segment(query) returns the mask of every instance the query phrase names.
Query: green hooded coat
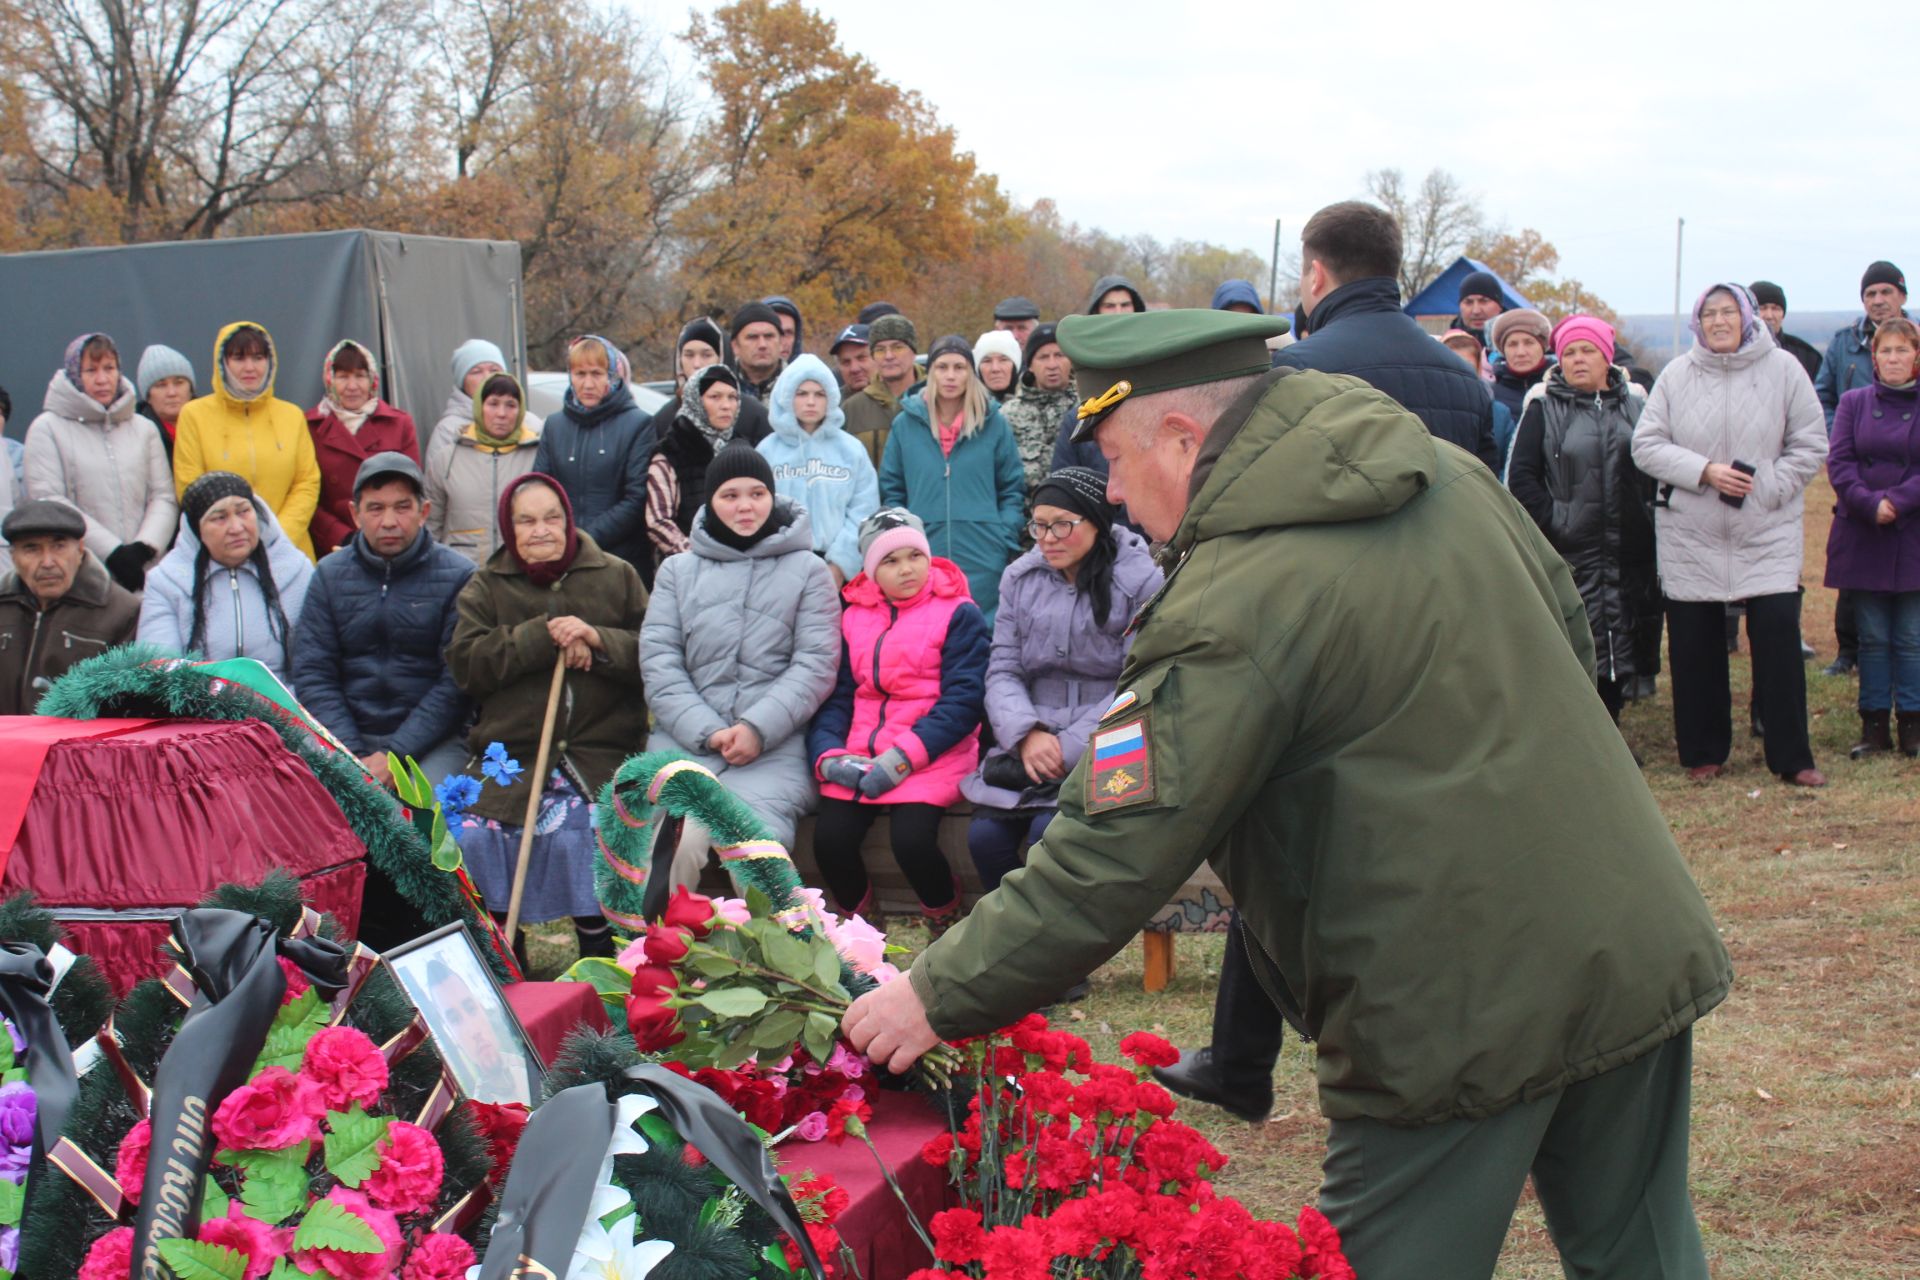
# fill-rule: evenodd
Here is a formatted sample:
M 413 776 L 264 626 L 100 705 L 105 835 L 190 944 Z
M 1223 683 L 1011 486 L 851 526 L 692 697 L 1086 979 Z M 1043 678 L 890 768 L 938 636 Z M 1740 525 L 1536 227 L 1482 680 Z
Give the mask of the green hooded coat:
M 1354 377 L 1279 369 L 1234 404 L 1211 430 L 1193 475 L 1190 505 L 1168 551 L 1180 560 L 1160 596 L 1143 611 L 1114 706 L 1060 793 L 1060 810 L 1026 864 L 918 961 L 910 978 L 943 1036 L 977 1033 L 1007 1023 L 1117 952 L 1204 860 L 1213 863 L 1241 910 L 1256 970 L 1290 1021 L 1317 1041 L 1317 1077 L 1325 1115 L 1411 1124 L 1490 1115 L 1631 1061 L 1691 1024 L 1727 995 L 1732 969 L 1709 912 L 1625 744 L 1593 689 L 1591 628 L 1568 568 L 1488 470 Z

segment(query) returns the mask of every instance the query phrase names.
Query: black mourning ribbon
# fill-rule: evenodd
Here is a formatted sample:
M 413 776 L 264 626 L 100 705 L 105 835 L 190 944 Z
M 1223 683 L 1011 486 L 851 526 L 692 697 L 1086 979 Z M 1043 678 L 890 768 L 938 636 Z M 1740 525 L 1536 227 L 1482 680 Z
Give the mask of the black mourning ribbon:
M 20 942 L 0 941 L 0 1011 L 17 1027 L 26 1042 L 26 1067 L 28 1080 L 37 1098 L 36 1134 L 29 1167 L 35 1169 L 57 1141 L 77 1095 L 76 1071 L 66 1040 L 50 1006 L 55 968 L 36 945 Z

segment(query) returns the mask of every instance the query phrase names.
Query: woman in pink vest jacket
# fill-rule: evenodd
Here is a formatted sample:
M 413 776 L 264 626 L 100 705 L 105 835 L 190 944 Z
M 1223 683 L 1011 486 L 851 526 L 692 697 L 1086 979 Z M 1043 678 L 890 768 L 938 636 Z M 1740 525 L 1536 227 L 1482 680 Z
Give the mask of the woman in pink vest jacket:
M 921 901 L 930 931 L 937 936 L 959 917 L 960 889 L 938 845 L 938 822 L 977 762 L 990 638 L 984 616 L 969 596 L 965 576 L 953 562 L 932 556 L 921 520 L 902 508 L 884 508 L 859 529 L 864 571 L 844 588 L 843 653 L 836 688 L 811 725 L 808 742 L 823 795 L 814 838 L 815 857 L 842 912 L 867 912 L 872 892 L 859 848 L 881 808 L 891 809 L 893 855 Z

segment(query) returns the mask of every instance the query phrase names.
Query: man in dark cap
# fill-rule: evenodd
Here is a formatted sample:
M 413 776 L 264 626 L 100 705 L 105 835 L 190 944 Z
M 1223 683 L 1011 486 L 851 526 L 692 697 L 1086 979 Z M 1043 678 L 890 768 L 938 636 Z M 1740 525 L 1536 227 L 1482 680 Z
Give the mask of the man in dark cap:
M 860 309 L 856 317 L 858 323 L 869 326 L 882 316 L 902 314 L 899 307 L 889 302 L 881 300 L 868 303 Z
M 1777 344 L 1800 362 L 1810 378 L 1817 378 L 1822 358 L 1820 351 L 1810 343 L 1784 330 L 1784 323 L 1787 313 L 1787 300 L 1781 285 L 1768 281 L 1756 281 L 1750 286 L 1757 312 Z
M 1059 811 L 1020 868 L 916 960 L 909 974 L 857 999 L 842 1024 L 854 1047 L 899 1072 L 939 1041 L 1003 1027 L 1117 953 L 1205 860 L 1219 873 L 1244 917 L 1232 946 L 1248 953 L 1272 1004 L 1315 1045 L 1320 1107 L 1331 1122 L 1320 1200 L 1360 1277 L 1487 1280 L 1530 1174 L 1568 1275 L 1625 1280 L 1707 1280 L 1687 1183 L 1691 1025 L 1726 997 L 1732 972 L 1712 917 L 1628 749 L 1593 690 L 1592 632 L 1567 565 L 1484 466 L 1433 439 L 1416 416 L 1357 380 L 1267 364 L 1266 342 L 1286 321 L 1205 310 L 1064 319 L 1058 336 L 1076 371 L 1080 429 L 1109 461 L 1108 494 L 1166 548 L 1167 583 L 1138 618 L 1115 698 L 1059 792 Z
M 764 303 L 752 302 L 737 308 L 731 318 L 729 336 L 732 357 L 731 366 L 739 378 L 742 393 L 762 401 L 766 400 L 786 362 L 782 353 L 784 341 L 778 311 Z
M 873 373 L 873 364 L 869 326 L 860 322 L 845 326 L 836 337 L 828 352 L 837 364 L 842 386 L 843 399 L 863 391 L 870 383 Z
M 1061 422 L 1078 405 L 1072 386 L 1072 365 L 1060 348 L 1055 325 L 1042 323 L 1033 328 L 1025 343 L 1017 392 L 1001 405 L 1001 410 L 1016 438 L 1029 491 L 1048 474 Z
M 869 325 L 870 347 L 875 372 L 866 386 L 857 394 L 849 394 L 843 402 L 846 432 L 860 440 L 867 448 L 877 470 L 882 459 L 893 419 L 902 409 L 901 398 L 915 386 L 919 377 L 915 359 L 919 348 L 916 328 L 908 318 L 895 312 L 882 315 Z
M 1475 271 L 1463 278 L 1459 291 L 1459 313 L 1450 327 L 1468 332 L 1485 348 L 1487 344 L 1485 326 L 1506 309 L 1501 286 L 1497 277 L 1488 271 Z
M 340 548 L 320 561 L 299 619 L 291 677 L 305 707 L 382 782 L 390 782 L 387 754 L 414 759 L 433 783 L 460 769 L 469 756 L 462 736 L 469 707 L 443 659 L 457 620 L 456 600 L 476 566 L 464 556 L 436 542 L 426 525 L 431 512 L 420 467 L 404 454 L 387 452 L 368 457 L 356 474 L 351 508 L 358 528 Z
M 1040 322 L 1040 312 L 1038 306 L 1027 297 L 1015 296 L 1000 301 L 993 310 L 994 329 L 1012 332 L 1018 342 L 1024 345 L 1032 331 Z
M 1879 324 L 1905 314 L 1908 292 L 1903 273 L 1895 264 L 1881 259 L 1870 264 L 1861 277 L 1860 292 L 1864 313 L 1861 318 L 1834 333 L 1815 377 L 1815 387 L 1830 433 L 1840 397 L 1848 390 L 1873 384 L 1875 380 L 1872 355 L 1872 338 Z M 1836 676 L 1853 674 L 1857 669 L 1858 637 L 1852 591 L 1838 590 L 1835 608 L 1836 659 L 1824 669 L 1824 674 Z
M 133 639 L 138 623 L 140 600 L 112 580 L 103 563 L 85 548 L 86 521 L 77 510 L 64 502 L 42 498 L 13 507 L 0 522 L 0 536 L 8 545 L 12 568 L 0 577 L 0 715 L 29 715 L 47 686 L 77 663 Z

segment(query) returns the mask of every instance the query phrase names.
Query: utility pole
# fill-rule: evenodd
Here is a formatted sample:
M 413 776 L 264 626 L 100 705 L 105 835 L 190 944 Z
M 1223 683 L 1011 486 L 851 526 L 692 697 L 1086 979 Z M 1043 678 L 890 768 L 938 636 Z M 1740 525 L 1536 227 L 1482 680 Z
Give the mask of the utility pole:
M 1682 293 L 1682 257 L 1684 226 L 1684 217 L 1678 217 L 1677 221 L 1676 234 L 1676 251 L 1672 332 L 1672 342 L 1670 358 L 1677 358 L 1681 350 L 1680 346 Z
M 1268 299 L 1269 311 L 1278 309 L 1277 286 L 1278 266 L 1281 238 L 1281 219 L 1276 217 L 1270 273 L 1270 285 Z

